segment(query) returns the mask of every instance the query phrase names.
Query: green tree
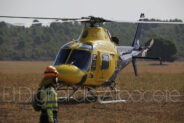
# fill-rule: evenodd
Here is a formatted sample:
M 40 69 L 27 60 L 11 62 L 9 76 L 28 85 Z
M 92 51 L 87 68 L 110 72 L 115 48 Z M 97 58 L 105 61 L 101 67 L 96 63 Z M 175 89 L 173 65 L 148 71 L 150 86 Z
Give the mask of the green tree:
M 4 41 L 2 36 L 0 36 L 0 45 L 3 44 Z
M 172 62 L 172 61 L 176 60 L 176 56 L 177 50 L 176 46 L 173 41 L 168 40 L 161 38 L 154 38 L 154 43 L 152 47 L 151 46 L 151 50 L 149 50 L 147 56 L 150 57 L 161 57 L 162 61 L 168 61 Z M 148 46 L 151 40 L 149 40 L 146 44 L 146 46 Z

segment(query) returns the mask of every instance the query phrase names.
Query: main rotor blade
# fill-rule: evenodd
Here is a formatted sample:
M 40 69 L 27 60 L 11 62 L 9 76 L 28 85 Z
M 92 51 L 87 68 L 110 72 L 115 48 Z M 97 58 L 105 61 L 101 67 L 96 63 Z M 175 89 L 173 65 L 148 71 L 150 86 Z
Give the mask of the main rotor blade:
M 138 21 L 125 21 L 121 20 L 123 21 L 119 20 L 110 20 L 99 17 L 95 17 L 91 16 L 87 17 L 75 18 L 54 18 L 50 17 L 52 18 L 48 17 L 33 17 L 17 16 L 0 16 L 0 18 L 13 18 L 28 19 L 36 19 L 40 20 L 38 19 L 47 20 L 53 20 L 67 22 L 76 22 L 74 21 L 79 22 L 95 22 L 99 23 L 108 22 L 125 23 L 138 23 L 153 24 L 184 24 L 183 22 L 170 22 L 154 21 L 146 21 L 143 19 L 142 19 Z
M 86 21 L 90 19 L 75 18 L 57 18 L 43 17 L 32 17 L 18 16 L 0 16 L 0 18 L 14 18 L 27 19 L 36 19 L 40 20 L 38 19 L 49 20 L 53 20 L 60 21 L 58 20 L 65 21 Z
M 139 21 L 126 21 L 116 20 L 112 20 L 112 22 L 123 23 L 131 23 L 136 24 L 137 23 L 150 24 L 184 24 L 183 22 L 169 22 L 155 21 L 143 21 L 145 20 Z

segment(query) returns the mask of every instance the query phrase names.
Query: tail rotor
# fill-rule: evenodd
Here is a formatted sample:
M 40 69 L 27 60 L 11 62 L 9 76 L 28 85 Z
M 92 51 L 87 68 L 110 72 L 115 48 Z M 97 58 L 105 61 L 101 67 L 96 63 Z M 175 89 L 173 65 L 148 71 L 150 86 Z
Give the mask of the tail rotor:
M 153 38 L 150 42 L 149 46 L 144 50 L 143 49 L 142 56 L 142 57 L 146 57 L 148 51 L 150 50 L 154 43 L 154 39 Z

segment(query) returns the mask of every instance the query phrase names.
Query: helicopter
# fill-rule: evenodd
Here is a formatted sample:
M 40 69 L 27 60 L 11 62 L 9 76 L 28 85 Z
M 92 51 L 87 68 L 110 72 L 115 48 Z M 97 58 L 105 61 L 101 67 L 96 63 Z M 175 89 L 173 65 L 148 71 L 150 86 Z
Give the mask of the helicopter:
M 117 90 L 115 86 L 117 85 L 115 80 L 118 73 L 120 71 L 124 68 L 130 63 L 132 62 L 135 75 L 137 76 L 138 74 L 136 63 L 136 59 L 141 59 L 162 60 L 159 58 L 154 58 L 146 57 L 147 52 L 149 51 L 154 43 L 153 38 L 150 43 L 146 48 L 142 48 L 139 43 L 142 25 L 145 23 L 155 23 L 178 24 L 184 24 L 179 22 L 156 22 L 144 21 L 145 18 L 143 12 L 140 16 L 139 21 L 133 22 L 119 21 L 109 20 L 98 17 L 91 16 L 87 17 L 77 18 L 55 18 L 33 17 L 28 17 L 6 16 L 0 16 L 0 17 L 9 18 L 37 19 L 48 19 L 65 22 L 79 22 L 84 23 L 84 27 L 80 35 L 78 40 L 74 40 L 67 43 L 62 46 L 61 47 L 54 61 L 53 66 L 55 66 L 58 72 L 58 82 L 59 80 L 58 90 L 64 87 L 72 87 L 72 92 L 66 97 L 69 98 L 77 92 L 79 88 L 87 88 L 89 92 L 90 92 L 92 96 L 97 97 L 92 91 L 99 87 L 108 87 L 112 90 Z M 110 23 L 108 22 L 129 23 L 138 23 L 135 35 L 131 46 L 119 46 L 119 39 L 116 37 L 112 37 L 109 31 L 102 26 L 103 23 Z M 107 102 L 124 102 L 126 100 L 118 99 L 116 100 L 112 100 Z M 107 103 L 101 100 L 98 98 L 100 103 Z
M 149 59 L 160 60 L 160 58 L 151 58 L 145 57 L 148 51 L 154 43 L 154 40 L 151 41 L 149 46 L 143 50 L 139 44 L 139 40 L 141 31 L 142 23 L 138 23 L 138 24 L 135 36 L 131 46 L 118 46 L 120 40 L 116 37 L 111 37 L 111 36 L 108 30 L 100 26 L 101 23 L 107 22 L 111 22 L 110 20 L 106 20 L 102 18 L 98 18 L 90 16 L 90 17 L 82 19 L 90 19 L 85 22 L 85 26 L 82 31 L 82 32 L 77 41 L 72 41 L 62 46 L 53 64 L 56 68 L 59 73 L 59 78 L 58 76 L 59 81 L 65 85 L 73 86 L 73 92 L 67 97 L 70 97 L 77 91 L 79 87 L 87 87 L 91 94 L 91 95 L 95 96 L 95 94 L 91 91 L 97 87 L 102 87 L 100 86 L 108 87 L 112 90 L 116 90 L 115 86 L 116 82 L 115 80 L 118 73 L 120 71 L 125 67 L 131 62 L 132 62 L 134 70 L 136 77 L 138 74 L 136 64 L 136 59 L 141 58 Z M 125 100 L 119 99 L 108 101 L 103 101 L 99 99 L 99 103 L 125 102 Z M 143 21 L 144 18 L 144 14 L 141 14 L 139 21 Z M 142 57 L 137 57 L 142 53 Z

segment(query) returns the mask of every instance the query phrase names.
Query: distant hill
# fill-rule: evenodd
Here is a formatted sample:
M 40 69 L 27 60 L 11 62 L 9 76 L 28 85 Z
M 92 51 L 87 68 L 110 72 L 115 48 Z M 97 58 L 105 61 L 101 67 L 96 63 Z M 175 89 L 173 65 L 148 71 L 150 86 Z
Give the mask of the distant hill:
M 22 27 L 13 26 L 9 26 L 4 22 L 0 22 L 0 60 L 53 60 L 61 46 L 65 43 L 74 39 L 77 39 L 82 29 L 83 25 L 78 24 L 66 23 L 53 23 L 48 27 L 44 27 L 40 25 L 35 25 L 28 28 Z M 172 40 L 176 44 L 178 52 L 176 57 L 179 59 L 184 59 L 184 25 L 174 25 L 154 24 L 145 24 L 142 31 L 140 43 L 143 44 L 151 38 L 156 37 L 161 37 L 165 39 Z M 120 45 L 130 45 L 133 39 L 136 29 L 137 24 L 124 24 L 112 23 L 108 23 L 104 25 L 110 32 L 113 36 L 117 36 L 120 40 Z M 181 20 L 176 20 L 179 21 Z

